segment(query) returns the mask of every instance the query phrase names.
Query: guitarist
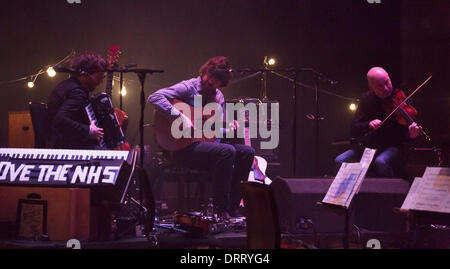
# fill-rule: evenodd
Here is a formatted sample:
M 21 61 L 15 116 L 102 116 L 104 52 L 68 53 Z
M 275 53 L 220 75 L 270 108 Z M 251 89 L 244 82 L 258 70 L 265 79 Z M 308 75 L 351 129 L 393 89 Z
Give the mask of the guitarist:
M 253 148 L 242 144 L 230 144 L 214 142 L 195 142 L 187 147 L 175 152 L 175 157 L 188 167 L 210 171 L 213 181 L 213 195 L 215 210 L 219 217 L 226 218 L 239 215 L 238 209 L 241 198 L 240 189 L 240 181 L 247 180 L 254 157 L 255 153 Z M 171 120 L 181 117 L 188 128 L 193 126 L 191 119 L 181 113 L 169 102 L 174 99 L 180 100 L 190 105 L 194 106 L 194 96 L 201 95 L 203 104 L 214 102 L 224 107 L 224 97 L 222 93 L 218 88 L 227 86 L 232 77 L 231 66 L 227 58 L 222 56 L 218 56 L 210 59 L 200 68 L 198 77 L 183 81 L 170 87 L 161 89 L 150 95 L 148 101 L 154 105 Z M 224 132 L 237 130 L 238 126 L 236 120 Z
M 107 64 L 105 60 L 100 56 L 96 54 L 87 53 L 79 55 L 72 59 L 71 66 L 76 72 L 70 78 L 59 83 L 51 93 L 48 98 L 47 104 L 48 106 L 47 117 L 50 128 L 49 147 L 63 149 L 100 149 L 99 141 L 104 135 L 102 128 L 98 128 L 94 123 L 89 121 L 85 108 L 89 101 L 89 93 L 102 83 L 104 79 L 104 70 L 106 70 Z

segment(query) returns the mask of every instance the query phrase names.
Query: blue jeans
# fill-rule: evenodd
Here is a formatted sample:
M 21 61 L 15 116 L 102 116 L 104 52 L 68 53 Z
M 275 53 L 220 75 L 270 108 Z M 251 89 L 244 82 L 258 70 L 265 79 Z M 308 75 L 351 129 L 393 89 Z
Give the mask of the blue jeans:
M 248 181 L 249 172 L 252 165 L 255 153 L 254 149 L 245 145 L 239 144 L 231 144 L 208 142 L 196 142 L 188 147 L 177 152 L 177 157 L 188 167 L 201 170 L 206 170 L 210 172 L 213 182 L 213 195 L 214 203 L 218 211 L 227 210 L 231 212 L 239 208 L 239 204 L 241 200 L 240 181 Z
M 383 149 L 378 149 L 374 159 L 371 165 L 371 167 L 378 177 L 386 177 L 391 178 L 400 176 L 401 154 L 401 150 L 397 147 L 388 147 Z M 359 148 L 355 147 L 350 149 L 336 157 L 335 162 L 337 166 L 338 170 L 343 162 L 359 162 L 362 156 L 363 150 Z

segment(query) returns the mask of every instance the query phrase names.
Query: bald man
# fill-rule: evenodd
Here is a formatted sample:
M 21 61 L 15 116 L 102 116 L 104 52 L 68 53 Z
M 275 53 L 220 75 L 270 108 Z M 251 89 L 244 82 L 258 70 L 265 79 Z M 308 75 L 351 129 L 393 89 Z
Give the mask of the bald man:
M 420 132 L 420 128 L 415 122 L 408 126 L 400 125 L 396 120 L 395 116 L 390 117 L 382 126 L 382 121 L 389 113 L 383 109 L 383 101 L 393 96 L 397 90 L 393 88 L 389 75 L 382 67 L 372 67 L 367 74 L 367 78 L 369 91 L 365 92 L 360 99 L 360 103 L 351 126 L 351 136 L 354 138 L 359 138 L 360 143 L 354 144 L 353 147 L 340 155 L 335 159 L 336 163 L 339 167 L 344 162 L 359 162 L 365 147 L 373 148 L 377 148 L 377 154 L 373 162 L 372 167 L 377 176 L 382 177 L 397 177 L 401 176 L 402 157 L 401 153 L 406 144 L 414 140 Z M 364 136 L 371 131 L 373 131 L 370 135 Z

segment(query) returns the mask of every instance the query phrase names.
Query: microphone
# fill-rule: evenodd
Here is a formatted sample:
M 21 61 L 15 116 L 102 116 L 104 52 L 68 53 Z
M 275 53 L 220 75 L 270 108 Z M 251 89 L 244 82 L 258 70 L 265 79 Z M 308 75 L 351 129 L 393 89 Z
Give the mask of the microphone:
M 231 69 L 213 69 L 213 72 L 218 73 L 230 73 L 234 72 L 233 69 L 229 68 Z
M 66 73 L 76 74 L 80 73 L 80 72 L 72 68 L 64 67 L 60 65 L 57 65 L 52 68 L 57 72 L 64 73 Z
M 78 69 L 68 68 L 70 67 L 66 67 L 59 65 L 57 65 L 52 68 L 56 71 L 56 72 L 74 74 L 79 75 L 87 75 L 92 74 L 95 72 L 104 72 L 109 70 L 92 70 L 87 71 L 82 69 L 83 68 Z

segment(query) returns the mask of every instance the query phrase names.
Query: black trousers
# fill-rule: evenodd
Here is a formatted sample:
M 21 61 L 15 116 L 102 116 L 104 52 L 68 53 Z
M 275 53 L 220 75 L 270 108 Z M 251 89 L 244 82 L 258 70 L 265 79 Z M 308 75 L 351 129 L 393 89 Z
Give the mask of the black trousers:
M 248 177 L 253 161 L 255 153 L 254 149 L 248 146 L 241 144 L 232 144 L 212 142 L 197 142 L 182 150 L 176 152 L 176 158 L 190 168 L 209 171 L 213 181 L 213 194 L 214 204 L 219 212 L 226 210 L 231 212 L 238 209 L 241 198 L 240 181 L 247 181 Z

